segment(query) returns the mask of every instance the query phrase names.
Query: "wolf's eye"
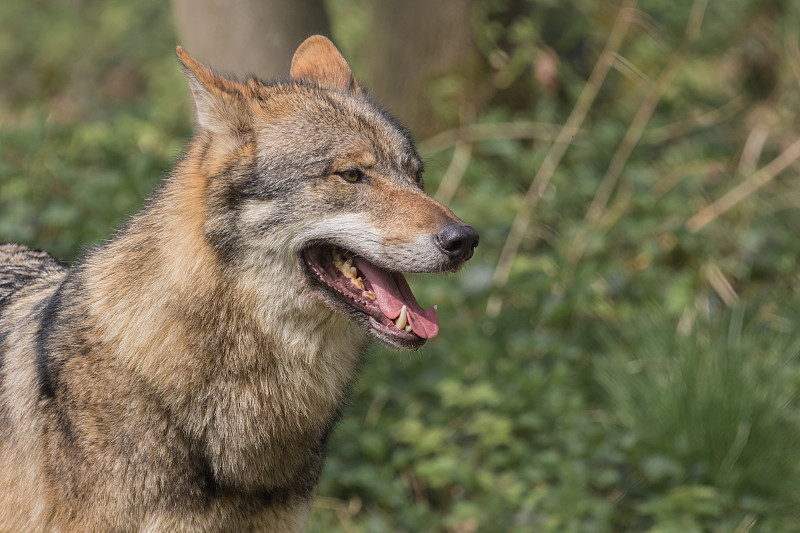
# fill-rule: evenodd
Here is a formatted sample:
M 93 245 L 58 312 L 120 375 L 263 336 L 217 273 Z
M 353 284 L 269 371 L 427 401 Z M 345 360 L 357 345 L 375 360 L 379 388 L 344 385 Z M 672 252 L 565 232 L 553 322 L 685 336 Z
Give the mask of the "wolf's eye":
M 362 178 L 362 172 L 356 169 L 351 169 L 339 173 L 339 175 L 345 180 L 349 182 L 354 183 L 358 181 Z

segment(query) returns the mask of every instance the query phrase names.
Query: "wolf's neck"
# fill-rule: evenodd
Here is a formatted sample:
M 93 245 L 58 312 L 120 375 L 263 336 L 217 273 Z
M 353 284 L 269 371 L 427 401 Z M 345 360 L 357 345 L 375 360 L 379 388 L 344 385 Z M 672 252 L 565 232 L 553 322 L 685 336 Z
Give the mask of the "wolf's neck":
M 133 220 L 124 233 L 89 257 L 84 265 L 88 311 L 116 363 L 155 390 L 167 408 L 193 439 L 205 443 L 206 453 L 215 477 L 239 485 L 262 486 L 288 480 L 315 454 L 321 457 L 320 446 L 336 418 L 354 380 L 366 337 L 354 324 L 294 289 L 285 272 L 261 273 L 276 278 L 267 284 L 245 283 L 246 273 L 227 271 L 203 237 L 201 212 L 191 202 L 199 197 L 198 191 L 177 189 L 174 177 L 156 201 Z M 282 288 L 267 294 L 262 284 Z

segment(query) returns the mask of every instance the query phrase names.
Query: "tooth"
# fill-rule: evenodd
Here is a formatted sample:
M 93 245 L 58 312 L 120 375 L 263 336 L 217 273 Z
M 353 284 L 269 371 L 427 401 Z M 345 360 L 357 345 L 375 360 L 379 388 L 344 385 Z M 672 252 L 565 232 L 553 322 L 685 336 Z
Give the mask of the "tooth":
M 365 295 L 365 296 L 373 300 L 377 299 L 376 298 L 375 294 L 370 290 L 367 290 L 362 293 Z
M 407 332 L 410 333 L 413 331 L 413 330 L 410 324 L 403 329 Z
M 335 262 L 335 266 L 348 278 L 355 278 L 357 275 L 357 268 L 352 265 L 352 259 L 347 259 L 347 260 Z
M 364 287 L 362 279 L 360 277 L 356 277 L 356 278 L 351 279 L 351 284 L 363 291 Z
M 395 322 L 396 327 L 399 329 L 404 329 L 407 324 L 407 309 L 406 305 L 403 305 L 399 316 Z
M 352 278 L 356 277 L 357 273 L 357 269 L 352 265 L 352 261 L 349 259 L 345 261 L 336 261 L 335 266 L 348 278 Z
M 435 305 L 433 306 L 435 311 L 438 311 L 438 305 Z

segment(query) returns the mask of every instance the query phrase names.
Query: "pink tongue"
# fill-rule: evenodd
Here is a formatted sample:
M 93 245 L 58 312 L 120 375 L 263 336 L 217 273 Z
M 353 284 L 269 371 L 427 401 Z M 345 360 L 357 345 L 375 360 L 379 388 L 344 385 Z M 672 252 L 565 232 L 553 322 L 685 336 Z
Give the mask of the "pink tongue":
M 407 306 L 407 318 L 415 334 L 423 338 L 433 338 L 438 334 L 439 323 L 436 311 L 433 307 L 423 310 L 416 300 L 403 275 L 399 273 L 389 273 L 378 268 L 363 259 L 357 257 L 352 260 L 356 267 L 362 272 L 372 285 L 372 289 L 375 294 L 380 309 L 385 316 L 393 320 L 399 316 L 403 305 Z

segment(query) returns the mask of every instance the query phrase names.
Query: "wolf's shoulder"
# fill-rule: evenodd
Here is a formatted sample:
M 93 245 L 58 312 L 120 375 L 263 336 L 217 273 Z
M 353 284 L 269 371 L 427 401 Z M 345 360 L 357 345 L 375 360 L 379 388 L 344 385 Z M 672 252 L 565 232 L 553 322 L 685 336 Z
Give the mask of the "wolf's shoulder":
M 16 244 L 0 244 L 0 307 L 9 296 L 23 287 L 36 280 L 56 274 L 64 274 L 68 269 L 68 265 L 43 251 Z

